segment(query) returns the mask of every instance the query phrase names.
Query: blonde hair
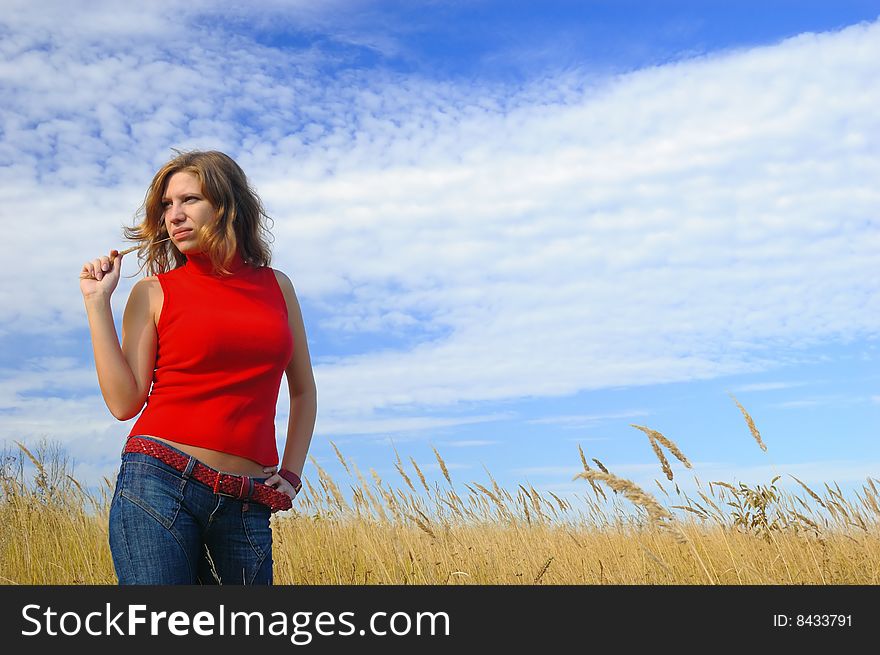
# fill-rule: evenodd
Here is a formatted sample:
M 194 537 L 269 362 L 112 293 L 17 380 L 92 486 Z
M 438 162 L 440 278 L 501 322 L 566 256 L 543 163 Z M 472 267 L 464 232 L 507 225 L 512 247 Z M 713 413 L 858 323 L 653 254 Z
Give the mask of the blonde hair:
M 177 155 L 156 173 L 148 189 L 143 203 L 136 214 L 140 221 L 136 226 L 123 228 L 126 239 L 144 244 L 138 249 L 139 270 L 147 269 L 149 276 L 163 273 L 183 265 L 187 260 L 170 241 L 155 243 L 169 236 L 165 223 L 162 199 L 171 176 L 179 172 L 190 172 L 199 179 L 203 193 L 217 212 L 217 220 L 202 230 L 200 236 L 202 251 L 210 260 L 215 271 L 221 274 L 231 274 L 227 267 L 238 248 L 245 262 L 257 266 L 268 266 L 271 260 L 270 244 L 273 238 L 266 223 L 273 220 L 267 215 L 260 199 L 250 185 L 244 172 L 232 158 L 219 151 L 176 151 Z

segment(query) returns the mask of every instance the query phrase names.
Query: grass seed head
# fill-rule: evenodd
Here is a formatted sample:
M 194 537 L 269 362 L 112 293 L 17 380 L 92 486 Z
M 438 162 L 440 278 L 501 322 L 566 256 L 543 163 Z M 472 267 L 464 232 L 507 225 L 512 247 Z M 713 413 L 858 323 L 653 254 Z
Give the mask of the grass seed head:
M 737 400 L 733 394 L 729 394 L 739 408 L 745 419 L 753 437 L 762 450 L 766 452 L 767 448 L 763 441 L 759 432 L 751 416 L 741 403 Z

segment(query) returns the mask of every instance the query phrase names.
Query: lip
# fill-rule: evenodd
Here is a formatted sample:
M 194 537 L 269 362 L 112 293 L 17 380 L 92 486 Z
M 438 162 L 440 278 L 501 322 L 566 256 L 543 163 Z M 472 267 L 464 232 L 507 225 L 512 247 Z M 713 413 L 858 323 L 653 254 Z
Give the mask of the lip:
M 177 238 L 182 235 L 186 235 L 188 233 L 192 233 L 193 229 L 191 228 L 180 228 L 172 231 L 172 238 Z

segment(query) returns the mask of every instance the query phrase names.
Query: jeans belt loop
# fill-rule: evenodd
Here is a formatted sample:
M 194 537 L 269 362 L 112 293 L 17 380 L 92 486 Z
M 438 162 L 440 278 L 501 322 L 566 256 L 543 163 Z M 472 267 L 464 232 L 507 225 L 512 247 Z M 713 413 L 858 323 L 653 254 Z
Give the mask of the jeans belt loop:
M 188 480 L 191 476 L 192 472 L 197 462 L 197 461 L 194 457 L 190 457 L 187 463 L 186 467 L 182 473 L 183 479 Z

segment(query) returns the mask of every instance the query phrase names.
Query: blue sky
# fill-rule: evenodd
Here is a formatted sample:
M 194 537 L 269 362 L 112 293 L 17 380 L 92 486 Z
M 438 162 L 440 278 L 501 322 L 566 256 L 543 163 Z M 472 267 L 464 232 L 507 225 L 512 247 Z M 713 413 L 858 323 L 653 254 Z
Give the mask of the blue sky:
M 779 472 L 850 487 L 880 473 L 878 226 L 880 2 L 376 2 L 262 2 L 258 13 L 227 2 L 129 3 L 6 2 L 0 21 L 0 191 L 7 272 L 0 283 L 0 440 L 33 444 L 43 435 L 61 442 L 76 462 L 75 477 L 90 483 L 114 472 L 128 426 L 113 419 L 100 398 L 77 278 L 82 261 L 122 244 L 121 225 L 130 223 L 154 171 L 177 148 L 220 148 L 240 161 L 275 219 L 274 265 L 292 278 L 302 305 L 319 392 L 319 416 L 311 453 L 331 474 L 345 481 L 329 441 L 359 466 L 397 484 L 392 446 L 439 479 L 432 448 L 440 450 L 456 482 L 486 482 L 486 470 L 511 489 L 523 481 L 558 494 L 580 492 L 578 444 L 612 470 L 647 486 L 663 476 L 645 436 L 629 424 L 648 425 L 674 440 L 694 465 L 693 474 L 673 466 L 682 487 L 692 478 L 766 483 Z M 754 417 L 769 451 L 758 449 L 729 393 L 734 393 Z M 278 403 L 278 436 L 284 437 L 288 408 L 285 386 Z M 113 296 L 117 325 L 133 277 Z

